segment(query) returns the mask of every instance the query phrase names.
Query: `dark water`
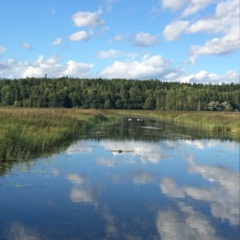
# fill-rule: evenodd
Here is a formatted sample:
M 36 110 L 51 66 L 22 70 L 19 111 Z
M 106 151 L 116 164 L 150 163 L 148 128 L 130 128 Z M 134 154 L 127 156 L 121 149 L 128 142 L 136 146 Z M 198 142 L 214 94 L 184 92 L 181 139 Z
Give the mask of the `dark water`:
M 66 150 L 57 154 L 7 166 L 1 165 L 0 186 L 0 239 L 20 240 L 103 239 L 161 239 L 165 240 L 176 239 L 185 240 L 200 239 L 205 240 L 226 239 L 239 240 L 239 143 L 231 140 L 226 136 L 211 136 L 186 126 L 175 126 L 171 123 L 150 121 L 125 120 L 119 125 L 104 125 L 100 126 L 73 144 Z

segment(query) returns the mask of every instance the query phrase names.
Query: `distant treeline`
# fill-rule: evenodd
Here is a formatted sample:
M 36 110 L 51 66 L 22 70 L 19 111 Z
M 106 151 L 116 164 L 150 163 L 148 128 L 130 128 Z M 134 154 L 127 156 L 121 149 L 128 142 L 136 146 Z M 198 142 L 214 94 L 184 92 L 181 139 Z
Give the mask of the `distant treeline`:
M 71 108 L 75 107 L 87 109 L 91 108 L 100 109 L 141 109 L 174 110 L 201 111 L 205 110 L 216 111 L 234 111 L 240 109 L 240 84 L 230 84 L 216 85 L 194 84 L 174 82 L 162 82 L 158 80 L 137 80 L 115 79 L 110 80 L 100 79 L 82 79 L 64 77 L 56 79 L 39 78 L 13 79 L 15 80 L 3 79 L 0 80 L 0 106 L 30 107 L 47 108 L 60 107 Z

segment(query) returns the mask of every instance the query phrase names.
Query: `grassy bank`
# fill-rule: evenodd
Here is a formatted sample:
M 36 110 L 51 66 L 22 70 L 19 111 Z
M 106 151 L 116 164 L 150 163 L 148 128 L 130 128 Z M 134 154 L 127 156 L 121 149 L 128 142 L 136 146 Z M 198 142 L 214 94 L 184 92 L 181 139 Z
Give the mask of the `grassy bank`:
M 240 134 L 240 112 L 196 112 L 174 111 L 158 111 L 152 110 L 154 111 L 142 110 L 113 110 L 113 113 L 121 115 L 141 117 L 147 117 L 165 120 L 172 120 L 179 123 L 189 124 L 196 127 L 199 127 L 205 130 L 209 131 L 227 133 L 225 132 Z
M 81 135 L 85 130 L 94 125 L 99 121 L 116 119 L 117 117 L 126 116 L 146 117 L 165 120 L 172 120 L 179 123 L 190 124 L 193 126 L 209 131 L 226 133 L 227 132 L 235 134 L 234 140 L 240 141 L 240 113 L 206 112 L 185 112 L 169 111 L 119 110 L 91 110 L 69 109 L 57 109 L 11 108 L 0 108 L 0 162 L 2 161 L 27 158 L 34 154 L 48 152 L 53 148 L 63 146 L 71 140 Z
M 0 108 L 0 161 L 13 159 L 26 158 L 33 154 L 45 152 L 52 148 L 59 146 L 63 146 L 67 142 L 80 135 L 87 128 L 94 124 L 99 120 L 108 119 L 103 112 L 95 110 L 58 109 L 53 109 L 7 108 Z

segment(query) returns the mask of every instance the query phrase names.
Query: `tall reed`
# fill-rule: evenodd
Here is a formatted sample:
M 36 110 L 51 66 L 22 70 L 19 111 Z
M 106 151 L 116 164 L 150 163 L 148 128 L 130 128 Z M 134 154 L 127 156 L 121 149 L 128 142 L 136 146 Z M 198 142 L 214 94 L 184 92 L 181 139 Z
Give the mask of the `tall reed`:
M 24 158 L 36 153 L 44 152 L 50 149 L 64 144 L 68 141 L 79 135 L 83 129 L 92 124 L 98 119 L 102 119 L 106 117 L 99 111 L 90 110 L 88 111 L 62 109 L 37 109 L 15 108 L 0 108 L 0 161 L 13 159 Z

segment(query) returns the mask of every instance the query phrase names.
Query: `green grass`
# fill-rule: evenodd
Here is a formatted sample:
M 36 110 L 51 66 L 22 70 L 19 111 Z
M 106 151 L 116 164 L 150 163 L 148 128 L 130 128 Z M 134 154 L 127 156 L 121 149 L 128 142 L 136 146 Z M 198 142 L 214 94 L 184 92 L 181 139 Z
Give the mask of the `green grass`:
M 232 113 L 214 112 L 188 112 L 166 111 L 132 110 L 91 110 L 69 109 L 59 109 L 11 108 L 0 108 L 0 162 L 3 161 L 18 159 L 23 159 L 38 153 L 50 152 L 50 150 L 64 145 L 75 138 L 80 136 L 84 131 L 98 122 L 104 120 L 114 120 L 122 116 L 127 116 L 146 117 L 165 120 L 172 120 L 176 122 L 192 125 L 208 131 L 217 132 L 223 132 L 235 133 L 237 142 L 240 138 L 240 113 L 236 112 Z
M 225 132 L 240 134 L 240 113 L 238 112 L 197 112 L 175 111 L 160 111 L 152 110 L 154 111 L 144 110 L 112 110 L 112 112 L 116 114 L 123 115 L 154 118 L 165 120 L 172 120 L 175 122 L 187 124 L 209 131 L 216 132 L 220 132 L 227 133 Z
M 102 112 L 94 110 L 86 110 L 62 109 L 36 109 L 14 108 L 0 108 L 0 122 L 1 126 L 0 131 L 0 161 L 23 158 L 27 158 L 33 154 L 45 152 L 52 148 L 63 145 L 70 140 L 78 136 L 91 125 L 93 125 L 99 120 L 107 119 Z

